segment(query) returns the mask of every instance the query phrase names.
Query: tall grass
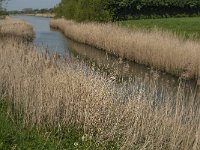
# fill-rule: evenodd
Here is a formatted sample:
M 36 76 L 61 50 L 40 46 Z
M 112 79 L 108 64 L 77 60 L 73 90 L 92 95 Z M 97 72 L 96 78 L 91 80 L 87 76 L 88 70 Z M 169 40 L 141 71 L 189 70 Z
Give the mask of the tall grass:
M 179 38 L 175 35 L 171 33 L 159 31 L 158 29 L 152 30 L 154 31 L 136 30 L 124 29 L 112 24 L 88 23 L 78 23 L 73 21 L 69 21 L 62 19 L 57 19 L 50 22 L 50 26 L 53 28 L 60 29 L 68 37 L 79 42 L 91 45 L 100 49 L 102 49 L 119 56 L 125 58 L 135 61 L 139 63 L 149 65 L 154 67 L 185 78 L 197 78 L 199 73 L 199 57 L 200 45 L 198 41 L 184 40 Z
M 7 18 L 1 21 L 0 24 L 0 32 L 1 36 L 14 36 L 19 37 L 30 40 L 33 39 L 34 35 L 33 27 L 29 24 L 21 20 L 15 20 L 8 17 Z
M 84 129 L 85 135 L 88 135 L 96 141 L 96 145 L 103 145 L 113 140 L 119 149 L 182 149 L 186 150 L 191 149 L 198 150 L 200 147 L 200 137 L 199 107 L 193 96 L 186 98 L 182 93 L 182 89 L 180 88 L 175 99 L 171 97 L 166 97 L 157 101 L 153 98 L 156 92 L 155 84 L 156 80 L 152 80 L 149 92 L 144 92 L 145 86 L 145 79 L 138 87 L 116 86 L 114 81 L 110 80 L 84 68 L 84 66 L 74 61 L 63 60 L 56 55 L 50 56 L 46 53 L 38 53 L 34 47 L 29 43 L 17 41 L 11 38 L 1 38 L 0 41 L 0 94 L 7 102 L 12 104 L 8 110 L 8 114 L 15 119 L 22 119 L 24 126 L 30 128 L 34 126 L 39 128 L 45 126 L 52 129 L 57 129 L 58 133 L 62 132 L 63 128 L 71 125 L 75 125 Z M 158 105 L 161 100 L 163 105 Z
M 200 123 L 199 117 L 200 111 L 196 93 L 187 97 L 183 94 L 184 90 L 180 87 L 175 97 L 167 96 L 155 101 L 155 94 L 162 92 L 156 88 L 156 80 L 152 79 L 145 79 L 137 86 L 126 85 L 126 83 L 120 86 L 115 84 L 115 82 L 92 71 L 88 70 L 81 64 L 73 60 L 62 59 L 56 55 L 48 55 L 48 53 L 39 53 L 34 46 L 30 43 L 9 37 L 0 37 L 0 94 L 2 98 L 6 100 L 9 105 L 7 113 L 13 120 L 18 119 L 22 120 L 24 126 L 29 128 L 34 127 L 38 128 L 45 127 L 56 130 L 59 135 L 67 127 L 73 126 L 84 129 L 83 140 L 91 139 L 95 141 L 96 146 L 110 144 L 110 148 L 117 146 L 120 149 L 181 149 L 186 150 L 191 149 L 196 150 L 200 149 Z M 150 90 L 145 90 L 146 81 Z

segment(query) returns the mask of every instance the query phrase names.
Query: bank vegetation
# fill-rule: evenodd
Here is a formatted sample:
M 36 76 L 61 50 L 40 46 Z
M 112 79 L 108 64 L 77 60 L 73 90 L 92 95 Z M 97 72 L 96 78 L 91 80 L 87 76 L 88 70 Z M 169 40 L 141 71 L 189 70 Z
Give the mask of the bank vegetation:
M 155 93 L 159 93 L 156 88 L 156 79 L 144 79 L 137 87 L 129 86 L 125 82 L 120 86 L 113 81 L 86 68 L 80 63 L 75 60 L 70 60 L 54 55 L 49 55 L 48 52 L 40 53 L 31 43 L 24 41 L 16 40 L 16 38 L 0 37 L 0 95 L 9 105 L 7 112 L 8 116 L 14 120 L 22 120 L 24 128 L 48 128 L 52 130 L 57 131 L 56 134 L 62 134 L 64 129 L 71 126 L 83 129 L 82 141 L 93 140 L 97 148 L 106 145 L 110 145 L 110 149 L 179 149 L 186 150 L 191 149 L 196 150 L 200 149 L 200 136 L 199 104 L 195 99 L 195 94 L 187 97 L 183 95 L 184 90 L 180 86 L 175 97 L 164 97 L 158 101 L 155 98 Z M 150 89 L 145 92 L 145 81 L 153 80 L 148 86 Z M 129 34 L 125 31 L 118 28 L 115 33 L 120 30 L 124 39 L 123 34 Z M 96 30 L 96 26 L 90 26 L 90 32 Z M 101 25 L 97 31 L 104 31 L 104 25 Z M 80 27 L 79 30 L 87 31 L 87 28 Z M 88 39 L 90 42 L 90 35 L 87 34 Z M 71 27 L 75 27 L 71 21 Z M 110 30 L 106 36 L 110 36 Z M 77 34 L 80 38 L 83 34 Z M 114 29 L 111 25 L 109 29 Z M 72 28 L 68 29 L 73 32 Z M 148 35 L 144 38 L 148 39 Z M 189 46 L 186 43 L 185 47 Z M 79 145 L 79 143 L 74 144 Z
M 23 38 L 27 40 L 28 38 L 28 40 L 32 40 L 34 38 L 34 34 L 33 27 L 29 24 L 21 20 L 15 20 L 9 17 L 7 17 L 3 20 L 1 20 L 0 25 L 0 33 L 1 37 L 5 36 L 9 36 L 13 37 L 14 36 L 19 38 Z
M 117 26 L 113 24 L 89 23 L 78 23 L 74 21 L 70 21 L 63 19 L 58 19 L 50 21 L 50 27 L 61 30 L 67 37 L 79 42 L 90 45 L 116 55 L 120 57 L 132 60 L 138 63 L 148 65 L 153 67 L 170 73 L 185 78 L 198 78 L 199 72 L 199 57 L 200 45 L 198 41 L 186 40 L 177 37 L 172 33 L 168 32 L 164 32 L 160 30 L 156 29 L 149 31 L 138 29 L 134 30 L 122 28 Z

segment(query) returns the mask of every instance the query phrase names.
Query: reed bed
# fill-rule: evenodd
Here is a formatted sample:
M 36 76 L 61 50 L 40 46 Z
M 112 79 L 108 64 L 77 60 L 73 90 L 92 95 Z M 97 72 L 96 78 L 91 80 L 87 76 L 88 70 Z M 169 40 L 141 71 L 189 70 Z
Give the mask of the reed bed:
M 5 18 L 7 19 L 5 19 L 0 22 L 0 32 L 1 36 L 13 36 L 11 37 L 15 36 L 19 38 L 23 38 L 25 39 L 32 40 L 34 36 L 34 34 L 33 27 L 29 24 L 21 20 L 15 20 L 11 18 L 7 17 Z
M 0 36 L 0 95 L 6 102 L 11 104 L 8 108 L 7 113 L 13 120 L 18 119 L 22 120 L 24 126 L 29 128 L 34 127 L 40 128 L 45 126 L 60 133 L 67 127 L 74 126 L 84 129 L 84 139 L 90 138 L 95 141 L 97 146 L 107 145 L 110 141 L 114 141 L 114 145 L 121 149 L 167 149 L 176 150 L 174 149 L 186 150 L 191 149 L 196 150 L 200 149 L 200 124 L 199 115 L 200 113 L 198 101 L 194 100 L 199 98 L 194 94 L 187 97 L 183 94 L 184 90 L 180 87 L 175 97 L 166 96 L 159 100 L 155 100 L 155 93 L 161 92 L 156 87 L 156 80 L 147 78 L 142 80 L 138 86 L 132 86 L 125 83 L 121 85 L 116 85 L 115 81 L 100 75 L 86 68 L 83 64 L 76 62 L 76 60 L 68 60 L 57 55 L 49 55 L 48 52 L 44 53 L 39 53 L 35 47 L 29 42 L 10 37 L 4 37 Z M 147 82 L 149 90 L 146 90 Z
M 79 42 L 90 45 L 100 49 L 106 50 L 106 51 L 124 58 L 132 60 L 138 63 L 148 65 L 156 68 L 184 78 L 198 78 L 199 72 L 199 57 L 200 45 L 198 41 L 186 40 L 179 38 L 174 34 L 169 32 L 165 32 L 155 29 L 152 31 L 139 30 L 139 29 L 132 30 L 119 27 L 117 25 L 106 23 L 108 24 L 94 23 L 80 23 L 63 19 L 53 19 L 50 23 L 51 28 L 59 29 L 68 37 Z
M 8 114 L 15 119 L 22 119 L 25 127 L 40 127 L 45 126 L 51 129 L 57 128 L 61 133 L 65 126 L 75 125 L 84 129 L 85 134 L 83 136 L 87 135 L 96 141 L 96 145 L 103 145 L 112 141 L 121 149 L 169 149 L 173 150 L 178 149 L 186 150 L 191 149 L 196 150 L 200 149 L 200 136 L 199 108 L 193 96 L 185 99 L 180 88 L 175 99 L 171 97 L 166 97 L 160 100 L 164 103 L 160 105 L 155 101 L 154 96 L 156 91 L 155 84 L 156 81 L 152 80 L 149 92 L 144 92 L 145 83 L 147 79 L 142 81 L 138 87 L 128 86 L 125 84 L 120 86 L 108 78 L 103 77 L 85 68 L 84 65 L 80 64 L 74 60 L 66 60 L 61 58 L 56 55 L 49 56 L 48 53 L 39 53 L 31 43 L 17 41 L 13 38 L 0 38 L 0 39 L 0 94 L 7 102 L 12 104 L 8 110 Z M 187 99 L 187 105 L 185 103 Z

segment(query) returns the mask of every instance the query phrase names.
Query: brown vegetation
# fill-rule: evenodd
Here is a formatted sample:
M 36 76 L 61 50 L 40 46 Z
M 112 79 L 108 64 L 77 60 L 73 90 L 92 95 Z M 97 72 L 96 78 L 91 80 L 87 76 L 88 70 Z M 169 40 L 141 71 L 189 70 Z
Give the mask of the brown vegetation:
M 0 24 L 0 32 L 1 36 L 14 36 L 24 38 L 29 40 L 33 39 L 34 35 L 33 27 L 29 24 L 23 21 L 19 20 L 15 20 L 8 17 L 6 19 L 1 21 Z
M 155 86 L 153 79 L 150 91 L 145 93 L 142 85 L 146 83 L 141 81 L 141 86 L 128 88 L 125 86 L 117 87 L 114 82 L 100 76 L 88 70 L 83 69 L 81 65 L 75 62 L 67 62 L 55 56 L 50 57 L 48 54 L 39 54 L 32 45 L 21 42 L 17 42 L 13 39 L 1 39 L 0 46 L 0 95 L 13 105 L 8 111 L 8 114 L 13 114 L 18 115 L 23 118 L 24 127 L 39 127 L 43 125 L 61 130 L 66 126 L 77 125 L 84 128 L 85 132 L 94 138 L 98 144 L 102 144 L 114 139 L 117 142 L 120 149 L 182 149 L 186 150 L 191 149 L 197 150 L 200 149 L 200 142 L 199 105 L 196 105 L 193 97 L 186 99 L 183 95 L 180 88 L 174 103 L 174 98 L 168 97 L 161 99 L 162 105 L 157 104 L 153 95 L 157 92 Z M 187 106 L 185 103 L 187 99 Z
M 140 83 L 137 87 L 133 86 L 127 87 L 127 85 L 116 86 L 115 82 L 86 69 L 74 60 L 70 61 L 60 58 L 55 55 L 50 56 L 46 53 L 38 53 L 32 44 L 12 38 L 0 37 L 0 91 L 0 95 L 12 106 L 8 110 L 9 117 L 15 117 L 19 116 L 23 121 L 24 126 L 29 127 L 40 127 L 44 125 L 47 127 L 56 128 L 61 132 L 65 126 L 76 125 L 84 128 L 85 133 L 89 134 L 96 142 L 96 144 L 103 144 L 114 139 L 116 145 L 121 149 L 179 149 L 186 150 L 191 149 L 196 150 L 200 149 L 200 137 L 199 106 L 193 96 L 187 98 L 181 93 L 185 92 L 180 88 L 177 93 L 177 97 L 165 97 L 161 99 L 162 103 L 161 105 L 154 98 L 156 91 L 155 85 L 156 79 L 149 83 L 150 88 L 149 92 L 144 92 L 144 87 L 146 80 L 150 80 L 148 78 Z
M 157 29 L 150 31 L 138 30 L 140 29 L 134 30 L 124 29 L 112 24 L 88 23 L 79 23 L 72 21 L 68 21 L 64 19 L 57 19 L 50 22 L 50 26 L 53 28 L 60 29 L 68 37 L 79 42 L 91 45 L 100 49 L 102 49 L 119 56 L 125 58 L 135 61 L 138 63 L 149 65 L 154 67 L 185 78 L 197 78 L 199 73 L 199 63 L 200 45 L 197 41 L 185 40 L 178 38 L 174 34 L 160 31 Z

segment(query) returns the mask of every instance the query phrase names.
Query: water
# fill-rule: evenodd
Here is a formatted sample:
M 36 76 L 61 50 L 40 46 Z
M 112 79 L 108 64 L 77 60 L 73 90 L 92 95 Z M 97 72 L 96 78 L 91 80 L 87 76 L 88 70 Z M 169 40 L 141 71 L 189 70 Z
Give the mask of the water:
M 107 75 L 107 76 L 113 80 L 116 80 L 120 82 L 127 81 L 132 82 L 129 86 L 133 87 L 137 89 L 145 89 L 142 91 L 147 93 L 151 92 L 156 99 L 162 99 L 162 97 L 170 96 L 174 97 L 180 88 L 180 80 L 178 78 L 163 72 L 159 72 L 149 67 L 135 63 L 131 61 L 121 59 L 112 55 L 108 54 L 102 50 L 97 49 L 93 47 L 75 42 L 65 37 L 61 32 L 50 29 L 49 24 L 50 19 L 49 18 L 30 16 L 14 16 L 14 18 L 22 19 L 31 24 L 33 27 L 36 34 L 35 38 L 33 42 L 36 46 L 48 48 L 49 51 L 53 53 L 57 53 L 61 55 L 66 55 L 70 58 L 72 57 L 84 62 L 88 67 Z M 186 98 L 195 92 L 195 82 L 191 81 L 184 81 L 181 85 L 184 86 L 184 92 Z
M 35 35 L 34 41 L 33 42 L 36 46 L 48 48 L 50 51 L 55 52 L 55 51 L 60 54 L 64 54 L 67 50 L 68 54 L 69 52 L 67 39 L 64 36 L 64 35 L 59 32 L 55 31 L 52 31 L 49 26 L 49 18 L 41 17 L 29 16 L 25 16 L 21 15 L 23 16 L 13 16 L 15 17 L 13 18 L 20 19 L 24 20 L 32 25 L 34 29 Z

